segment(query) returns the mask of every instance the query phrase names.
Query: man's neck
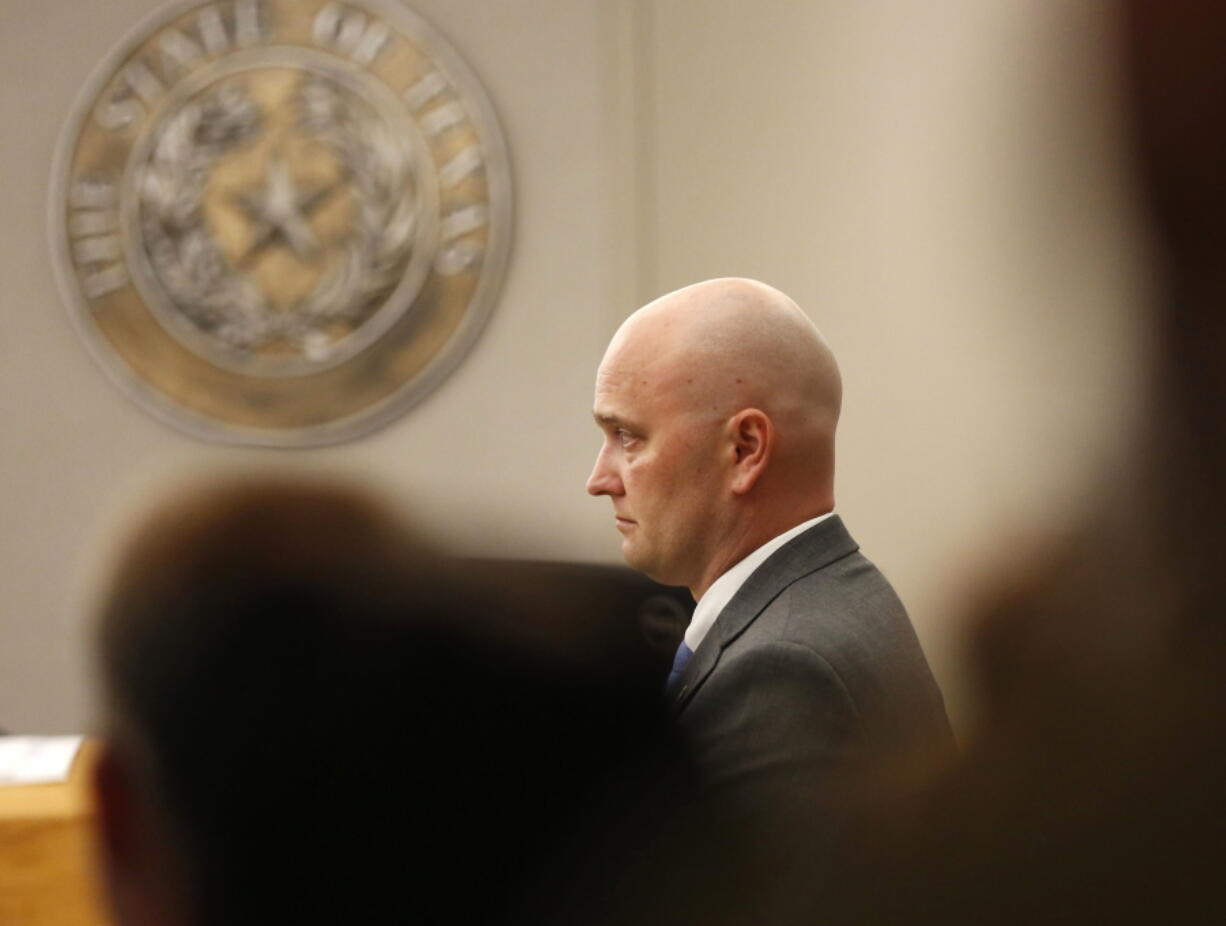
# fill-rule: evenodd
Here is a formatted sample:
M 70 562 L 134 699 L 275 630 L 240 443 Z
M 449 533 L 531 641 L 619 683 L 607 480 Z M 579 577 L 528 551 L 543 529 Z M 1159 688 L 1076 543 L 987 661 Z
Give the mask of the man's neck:
M 768 542 L 796 526 L 816 517 L 833 512 L 833 501 L 811 505 L 812 510 L 796 509 L 789 515 L 780 515 L 770 519 L 760 519 L 756 522 L 749 522 L 732 538 L 732 542 L 724 545 L 725 554 L 712 559 L 700 582 L 689 587 L 696 602 L 717 579 L 738 563 Z

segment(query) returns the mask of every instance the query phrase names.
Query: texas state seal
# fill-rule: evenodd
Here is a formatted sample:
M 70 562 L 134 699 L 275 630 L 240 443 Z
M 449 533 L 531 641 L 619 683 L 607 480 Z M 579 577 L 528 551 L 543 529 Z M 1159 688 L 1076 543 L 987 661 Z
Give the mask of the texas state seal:
M 241 443 L 303 446 L 347 439 L 388 422 L 437 385 L 470 348 L 494 306 L 510 247 L 511 197 L 507 152 L 492 106 L 470 69 L 434 30 L 397 0 L 222 0 L 169 5 L 145 23 L 104 60 L 87 85 L 64 131 L 53 170 L 50 232 L 63 295 L 99 362 L 135 400 L 167 421 L 200 437 Z

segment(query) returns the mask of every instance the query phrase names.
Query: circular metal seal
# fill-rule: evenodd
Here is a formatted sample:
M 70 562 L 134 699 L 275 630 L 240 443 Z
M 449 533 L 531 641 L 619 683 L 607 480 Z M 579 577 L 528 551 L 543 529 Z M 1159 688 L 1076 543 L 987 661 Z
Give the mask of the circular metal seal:
M 510 182 L 505 145 L 490 103 L 464 62 L 427 24 L 396 0 L 197 0 L 164 7 L 111 52 L 88 82 L 57 149 L 50 205 L 50 232 L 62 294 L 99 361 L 139 403 L 189 433 L 212 439 L 267 445 L 309 445 L 343 440 L 384 424 L 438 384 L 470 348 L 493 307 L 507 259 L 511 219 Z

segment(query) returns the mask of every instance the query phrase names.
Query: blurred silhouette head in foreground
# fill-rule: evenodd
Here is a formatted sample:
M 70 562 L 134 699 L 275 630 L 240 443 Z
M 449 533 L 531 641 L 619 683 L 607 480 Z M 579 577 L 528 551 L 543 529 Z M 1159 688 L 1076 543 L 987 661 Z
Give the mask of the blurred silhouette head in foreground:
M 655 684 L 557 635 L 540 587 L 520 590 L 508 571 L 492 595 L 464 569 L 418 542 L 375 498 L 329 482 L 266 479 L 215 484 L 191 491 L 146 520 L 125 548 L 101 616 L 100 650 L 107 709 L 104 748 L 96 779 L 108 884 L 120 926 L 372 922 L 562 922 L 583 909 L 583 921 L 652 921 L 645 909 L 668 906 L 654 881 L 665 870 L 656 857 L 688 801 L 688 773 L 665 722 Z

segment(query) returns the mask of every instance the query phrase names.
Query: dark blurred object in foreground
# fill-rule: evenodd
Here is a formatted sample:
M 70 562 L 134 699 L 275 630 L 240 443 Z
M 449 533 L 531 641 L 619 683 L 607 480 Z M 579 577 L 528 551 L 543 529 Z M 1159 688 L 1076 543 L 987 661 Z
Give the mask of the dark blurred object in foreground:
M 1158 378 L 1136 455 L 1095 489 L 1099 510 L 1059 547 L 1013 554 L 994 590 L 984 594 L 973 656 L 984 694 L 982 723 L 970 734 L 962 760 L 861 813 L 859 851 L 843 859 L 835 889 L 814 906 L 812 920 L 858 923 L 1180 923 L 1226 923 L 1221 881 L 1226 853 L 1226 382 L 1226 6 L 1202 0 L 1130 0 L 1122 5 L 1125 71 L 1139 168 L 1151 216 L 1162 284 L 1156 320 Z
M 98 781 L 109 881 L 120 926 L 181 923 L 225 924 L 675 922 L 679 910 L 694 910 L 674 859 L 691 810 L 689 771 L 664 715 L 653 661 L 632 645 L 609 649 L 558 628 L 580 603 L 588 625 L 612 634 L 629 601 L 641 606 L 643 589 L 612 579 L 602 587 L 581 570 L 565 582 L 558 567 L 491 566 L 488 585 L 470 563 L 448 561 L 416 542 L 374 499 L 328 483 L 263 481 L 216 485 L 160 512 L 128 546 L 102 617 L 102 668 L 109 702 L 106 744 Z
M 586 655 L 589 663 L 629 673 L 641 673 L 646 683 L 662 689 L 674 655 L 695 606 L 688 589 L 661 585 L 626 566 L 504 559 L 473 559 L 462 561 L 461 568 L 481 577 L 482 586 L 501 599 L 513 598 L 542 625 L 542 646 Z

